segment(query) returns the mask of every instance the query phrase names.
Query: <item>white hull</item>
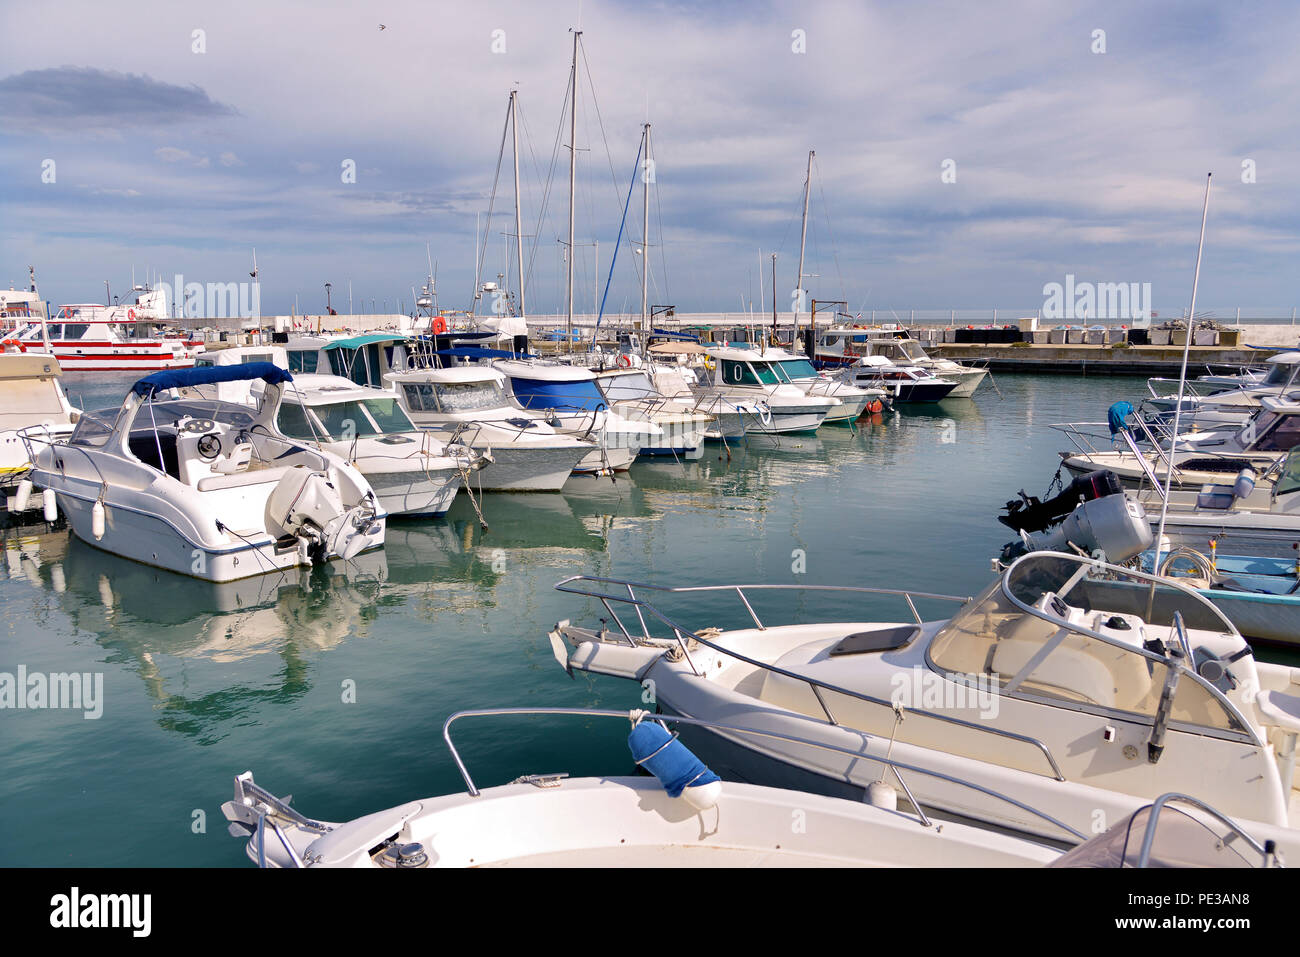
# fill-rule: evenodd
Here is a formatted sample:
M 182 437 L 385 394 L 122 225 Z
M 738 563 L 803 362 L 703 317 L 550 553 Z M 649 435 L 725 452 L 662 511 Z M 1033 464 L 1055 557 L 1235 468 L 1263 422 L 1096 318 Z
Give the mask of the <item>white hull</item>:
M 559 492 L 585 454 L 583 447 L 522 444 L 495 446 L 490 449 L 494 462 L 480 471 L 471 474 L 470 485 L 474 490 L 493 491 Z M 482 452 L 488 451 L 487 446 L 475 450 Z
M 426 473 L 422 471 L 382 472 L 361 470 L 373 490 L 380 505 L 390 516 L 401 515 L 442 515 L 448 511 L 462 483 L 460 472 L 448 470 Z

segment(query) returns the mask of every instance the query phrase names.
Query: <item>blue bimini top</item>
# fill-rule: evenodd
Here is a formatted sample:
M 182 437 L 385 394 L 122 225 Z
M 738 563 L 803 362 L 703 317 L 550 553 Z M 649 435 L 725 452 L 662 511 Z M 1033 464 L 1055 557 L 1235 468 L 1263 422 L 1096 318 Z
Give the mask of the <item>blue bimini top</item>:
M 269 362 L 255 362 L 228 366 L 210 366 L 160 371 L 138 380 L 132 388 L 132 392 L 146 398 L 160 391 L 214 383 L 262 379 L 272 385 L 293 381 L 289 372 Z

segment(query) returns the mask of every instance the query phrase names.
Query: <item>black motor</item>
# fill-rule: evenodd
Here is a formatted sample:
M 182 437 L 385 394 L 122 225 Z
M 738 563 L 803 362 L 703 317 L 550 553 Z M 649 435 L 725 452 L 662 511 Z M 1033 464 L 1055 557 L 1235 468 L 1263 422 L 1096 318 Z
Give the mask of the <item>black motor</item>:
M 1016 531 L 1040 532 L 1060 522 L 1083 501 L 1088 501 L 1123 492 L 1123 488 L 1117 475 L 1109 470 L 1098 470 L 1076 478 L 1058 495 L 1045 501 L 1028 495 L 1021 489 L 1019 500 L 1013 500 L 1006 503 L 1007 514 L 998 516 L 1001 523 Z

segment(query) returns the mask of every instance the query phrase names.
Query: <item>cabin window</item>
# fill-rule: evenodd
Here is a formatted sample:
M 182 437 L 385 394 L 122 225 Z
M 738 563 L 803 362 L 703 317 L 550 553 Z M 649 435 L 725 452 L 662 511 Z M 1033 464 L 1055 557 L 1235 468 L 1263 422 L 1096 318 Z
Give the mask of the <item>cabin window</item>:
M 115 411 L 106 410 L 101 412 L 91 412 L 83 413 L 69 439 L 69 445 L 93 447 L 102 447 L 107 441 L 112 432 Z
M 89 324 L 83 323 L 70 323 L 63 326 L 60 338 L 71 340 L 79 339 L 84 337 L 89 327 Z
M 742 385 L 758 385 L 762 384 L 775 385 L 780 381 L 772 370 L 765 365 L 755 368 L 747 362 L 728 360 L 722 360 L 723 381 L 727 384 Z
M 320 421 L 331 439 L 346 441 L 356 436 L 368 436 L 378 434 L 378 430 L 366 414 L 360 402 L 344 402 L 327 405 L 314 406 L 312 410 Z
M 1282 472 L 1275 483 L 1274 490 L 1275 495 L 1279 496 L 1300 490 L 1300 449 L 1292 452 L 1288 456 Z
M 435 389 L 442 412 L 452 413 L 470 412 L 498 408 L 509 404 L 497 382 L 480 381 L 460 383 L 436 383 Z
M 289 368 L 290 373 L 317 373 L 318 357 L 317 351 L 295 351 L 288 352 Z
M 415 431 L 415 426 L 400 407 L 396 399 L 382 398 L 363 399 L 363 404 L 366 410 L 382 432 L 386 434 Z
M 428 383 L 416 383 L 403 386 L 407 407 L 412 411 L 438 412 L 438 408 L 432 385 Z
M 1255 442 L 1252 448 L 1261 451 L 1288 451 L 1300 444 L 1300 416 L 1294 415 L 1282 416 L 1278 423 Z
M 785 377 L 791 380 L 796 379 L 817 377 L 818 373 L 809 360 L 798 359 L 796 360 L 784 360 L 777 364 Z
M 281 433 L 286 436 L 299 439 L 311 439 L 319 437 L 309 423 L 305 409 L 300 404 L 287 402 L 282 404 L 277 414 L 277 424 Z

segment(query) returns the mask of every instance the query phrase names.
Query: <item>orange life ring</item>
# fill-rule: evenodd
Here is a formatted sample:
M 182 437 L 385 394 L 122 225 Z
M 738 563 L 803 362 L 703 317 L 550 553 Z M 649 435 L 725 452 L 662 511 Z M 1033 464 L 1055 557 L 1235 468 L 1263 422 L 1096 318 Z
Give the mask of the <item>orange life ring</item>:
M 448 328 L 447 323 L 445 318 L 441 316 L 435 316 L 431 322 L 431 332 L 436 335 L 445 334 Z
M 9 339 L 5 339 L 0 345 L 2 347 L 7 351 L 12 347 L 17 347 L 18 351 L 24 353 L 26 352 L 25 344 L 21 341 L 15 338 L 11 338 Z
M 128 308 L 127 313 L 127 319 L 133 321 L 135 320 L 136 316 L 135 310 L 132 308 Z
M 630 368 L 632 364 L 630 356 L 623 352 L 618 359 L 618 365 L 623 368 Z

